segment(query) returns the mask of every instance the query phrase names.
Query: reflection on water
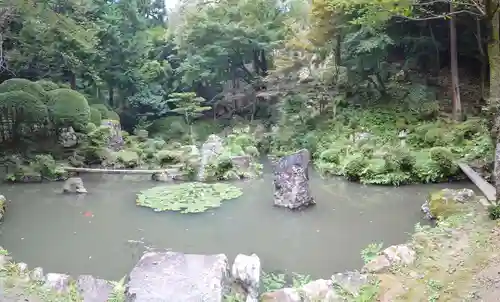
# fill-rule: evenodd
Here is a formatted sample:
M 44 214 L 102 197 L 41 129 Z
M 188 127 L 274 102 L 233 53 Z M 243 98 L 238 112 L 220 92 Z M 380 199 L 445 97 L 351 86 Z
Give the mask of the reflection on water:
M 154 186 L 147 177 L 111 175 L 88 175 L 83 179 L 90 194 L 84 196 L 64 195 L 60 193 L 62 184 L 58 183 L 0 186 L 0 192 L 10 200 L 6 217 L 1 229 L 0 244 L 11 252 L 16 260 L 26 262 L 32 267 L 41 266 L 47 271 L 69 273 L 73 275 L 88 273 L 104 278 L 118 280 L 128 272 L 146 248 L 165 248 L 188 253 L 225 253 L 232 260 L 239 253 L 255 253 L 260 256 L 265 270 L 285 270 L 309 274 L 313 277 L 329 277 L 333 272 L 361 268 L 360 250 L 373 242 L 383 242 L 387 245 L 404 242 L 412 231 L 415 223 L 421 220 L 420 206 L 429 191 L 445 187 L 460 188 L 465 187 L 474 188 L 470 183 L 412 186 L 405 186 L 400 188 L 365 186 L 336 179 L 324 180 L 311 172 L 311 189 L 317 202 L 316 206 L 300 213 L 273 207 L 271 174 L 267 173 L 263 179 L 236 183 L 244 190 L 244 195 L 239 199 L 226 202 L 221 208 L 199 214 L 156 213 L 149 209 L 135 206 L 135 195 L 138 191 Z

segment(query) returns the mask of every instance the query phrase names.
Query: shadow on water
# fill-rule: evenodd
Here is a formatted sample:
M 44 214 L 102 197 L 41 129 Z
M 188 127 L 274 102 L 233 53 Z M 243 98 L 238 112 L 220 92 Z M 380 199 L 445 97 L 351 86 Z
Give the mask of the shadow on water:
M 188 253 L 226 253 L 232 262 L 237 253 L 255 253 L 259 255 L 267 272 L 276 270 L 309 274 L 313 277 L 329 277 L 332 273 L 362 267 L 360 250 L 373 242 L 382 242 L 386 245 L 401 243 L 407 240 L 416 223 L 421 221 L 420 207 L 429 191 L 447 187 L 456 188 L 473 188 L 471 182 L 397 187 L 365 186 L 336 179 L 323 180 L 315 173 L 311 173 L 310 186 L 318 205 L 300 213 L 273 207 L 272 176 L 267 168 L 262 179 L 235 183 L 245 192 L 239 199 L 226 202 L 222 207 L 206 213 L 187 215 L 167 212 L 159 213 L 135 205 L 135 194 L 141 190 L 155 186 L 147 177 L 119 175 L 84 175 L 84 183 L 90 193 L 85 196 L 61 195 L 61 183 L 14 185 L 0 185 L 0 192 L 10 200 L 5 220 L 1 227 L 0 244 L 11 252 L 16 260 L 28 263 L 30 267 L 41 266 L 47 271 L 69 273 L 73 275 L 88 273 L 104 278 L 117 280 L 129 272 L 144 250 L 148 248 L 165 248 Z

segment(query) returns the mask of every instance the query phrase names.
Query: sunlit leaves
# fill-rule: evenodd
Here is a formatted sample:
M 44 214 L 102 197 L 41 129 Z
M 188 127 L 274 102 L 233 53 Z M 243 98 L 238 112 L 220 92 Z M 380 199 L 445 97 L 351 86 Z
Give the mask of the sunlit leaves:
M 283 25 L 284 13 L 280 11 L 277 1 L 259 0 L 223 0 L 209 5 L 201 5 L 194 9 L 185 9 L 183 19 L 176 32 L 177 42 L 180 54 L 186 58 L 178 70 L 183 73 L 185 82 L 190 85 L 195 81 L 204 81 L 208 83 L 219 83 L 227 79 L 254 59 L 254 52 L 262 50 L 269 51 L 282 41 L 285 27 Z

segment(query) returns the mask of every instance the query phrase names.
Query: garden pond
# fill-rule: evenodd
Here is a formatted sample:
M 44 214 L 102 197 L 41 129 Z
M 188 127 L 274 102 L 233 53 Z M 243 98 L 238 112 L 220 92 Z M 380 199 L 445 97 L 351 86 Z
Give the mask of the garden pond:
M 272 173 L 266 168 L 263 178 L 234 183 L 244 191 L 241 197 L 223 203 L 222 207 L 196 214 L 183 214 L 171 212 L 155 212 L 149 208 L 135 206 L 137 192 L 159 184 L 150 181 L 147 176 L 86 174 L 82 176 L 89 195 L 67 195 L 61 193 L 62 183 L 0 185 L 0 192 L 9 199 L 6 215 L 0 229 L 0 245 L 12 252 L 15 261 L 28 263 L 30 267 L 40 266 L 51 272 L 65 272 L 73 275 L 90 274 L 106 279 L 118 280 L 129 272 L 145 250 L 151 248 L 166 248 L 187 253 L 225 253 L 231 262 L 238 253 L 259 255 L 265 271 L 283 271 L 307 274 L 314 278 L 328 277 L 335 272 L 360 268 L 363 263 L 359 252 L 372 242 L 383 242 L 385 246 L 405 242 L 413 231 L 416 223 L 422 221 L 421 205 L 430 191 L 446 188 L 474 188 L 470 182 L 394 187 L 366 186 L 337 179 L 323 179 L 316 173 L 310 173 L 310 186 L 317 205 L 300 212 L 293 212 L 286 209 L 273 207 Z

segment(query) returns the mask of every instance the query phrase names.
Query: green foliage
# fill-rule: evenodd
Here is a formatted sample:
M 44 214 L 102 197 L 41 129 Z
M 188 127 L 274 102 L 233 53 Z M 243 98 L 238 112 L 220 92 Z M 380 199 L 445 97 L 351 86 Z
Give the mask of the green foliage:
M 210 108 L 212 107 L 202 106 L 202 104 L 205 100 L 202 98 L 196 96 L 196 93 L 188 92 L 190 93 L 175 93 L 171 94 L 167 102 L 172 103 L 176 107 L 172 111 L 176 112 L 183 115 L 187 124 L 191 124 L 194 118 L 201 116 L 202 112 L 212 109 Z
M 272 151 L 277 155 L 303 148 L 314 150 L 313 157 L 314 163 L 322 175 L 337 175 L 366 184 L 391 185 L 400 185 L 414 183 L 440 182 L 460 177 L 460 173 L 455 161 L 460 158 L 468 160 L 491 159 L 493 148 L 486 128 L 480 119 L 471 119 L 461 123 L 444 121 L 422 121 L 419 110 L 402 112 L 404 107 L 381 106 L 357 110 L 347 107 L 338 110 L 336 119 L 316 119 L 313 127 L 307 129 L 307 122 L 295 123 L 288 119 L 282 121 L 279 131 L 272 135 Z M 397 134 L 403 129 L 410 131 L 404 146 Z M 295 114 L 295 119 L 301 116 Z
M 137 204 L 141 206 L 153 208 L 156 211 L 180 211 L 180 213 L 196 213 L 203 212 L 211 208 L 221 207 L 221 201 L 233 199 L 242 195 L 241 190 L 236 187 L 226 184 L 218 183 L 214 184 L 198 183 L 184 183 L 173 185 L 156 187 L 140 192 L 137 197 Z
M 488 215 L 491 220 L 495 220 L 500 219 L 500 206 L 498 205 L 490 205 L 487 210 L 488 210 Z
M 7 80 L 0 84 L 0 93 L 21 91 L 25 92 L 33 96 L 37 100 L 46 103 L 47 99 L 45 92 L 42 86 L 35 82 L 32 82 L 26 79 L 16 78 L 11 79 Z
M 182 162 L 184 158 L 183 155 L 184 155 L 182 151 L 178 150 L 161 150 L 156 153 L 156 158 L 158 162 L 161 166 L 173 164 L 177 164 Z
M 199 82 L 215 83 L 219 84 L 225 82 L 224 75 L 228 72 L 242 72 L 242 78 L 249 84 L 258 75 L 260 70 L 249 70 L 243 65 L 248 62 L 252 62 L 260 68 L 266 68 L 264 60 L 268 58 L 259 58 L 261 54 L 268 56 L 270 51 L 282 41 L 287 30 L 284 21 L 286 15 L 276 1 L 268 1 L 262 0 L 250 1 L 224 0 L 212 5 L 197 5 L 187 6 L 174 32 L 180 55 L 187 57 L 180 65 L 178 70 L 183 74 L 182 81 L 189 85 Z
M 429 206 L 430 214 L 434 217 L 440 220 L 446 219 L 455 215 L 462 213 L 466 207 L 463 203 L 458 202 L 451 197 L 446 194 L 445 191 L 441 190 L 436 192 L 430 193 L 427 200 Z
M 101 125 L 102 116 L 100 111 L 97 109 L 93 107 L 90 107 L 90 120 L 94 125 Z
M 383 247 L 383 243 L 377 243 L 379 244 L 371 243 L 365 248 L 361 251 L 361 255 L 363 260 L 365 264 L 368 263 L 377 257 L 380 253 Z
M 49 80 L 39 80 L 35 82 L 35 83 L 39 85 L 43 88 L 43 90 L 47 91 L 51 91 L 63 87 L 59 87 L 59 85 Z
M 15 116 L 17 121 L 23 123 L 38 122 L 42 122 L 48 119 L 48 113 L 47 106 L 32 95 L 26 92 L 20 91 L 12 91 L 10 92 L 0 93 L 0 108 L 11 110 L 15 112 Z
M 120 116 L 114 111 L 108 111 L 107 115 L 107 119 L 115 121 L 120 121 Z
M 101 126 L 88 126 L 93 124 L 89 123 L 91 124 L 87 124 L 86 134 L 78 147 L 77 156 L 70 158 L 70 163 L 75 166 L 80 166 L 84 164 L 83 161 L 89 164 L 100 163 L 108 157 L 107 146 L 107 141 L 111 133 L 109 127 Z
M 157 135 L 161 137 L 166 140 L 181 140 L 184 136 L 189 134 L 189 127 L 186 123 L 185 119 L 180 116 L 169 116 L 155 120 L 149 128 L 150 131 L 153 135 Z
M 76 130 L 83 130 L 90 121 L 90 108 L 86 99 L 84 96 L 76 91 L 68 89 L 61 88 L 48 92 L 50 103 L 49 110 L 53 121 L 55 125 L 63 127 L 71 126 Z
M 109 119 L 109 114 L 110 110 L 105 106 L 107 105 L 101 104 L 94 104 L 90 106 L 92 108 L 99 111 L 101 115 L 101 119 Z
M 91 122 L 92 123 L 87 124 L 85 129 L 85 133 L 87 133 L 87 134 L 91 133 L 97 129 L 97 128 L 96 124 L 95 124 Z
M 122 164 L 126 168 L 133 168 L 139 165 L 140 159 L 140 157 L 136 150 L 130 150 L 124 149 L 126 150 L 121 150 L 116 153 L 116 157 L 118 162 Z
M 34 159 L 30 164 L 31 168 L 35 171 L 41 174 L 41 176 L 47 179 L 52 180 L 61 180 L 67 177 L 67 172 L 59 165 L 56 162 L 51 155 L 36 155 Z
M 263 290 L 265 292 L 270 292 L 276 290 L 278 290 L 284 287 L 286 283 L 286 275 L 284 274 L 269 273 L 263 272 L 261 277 Z

